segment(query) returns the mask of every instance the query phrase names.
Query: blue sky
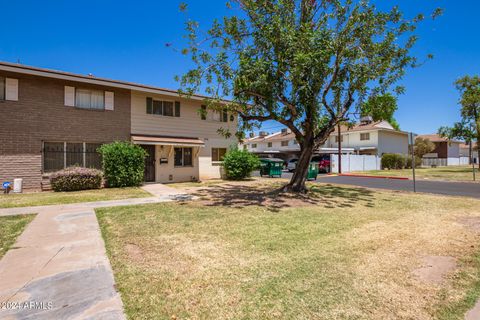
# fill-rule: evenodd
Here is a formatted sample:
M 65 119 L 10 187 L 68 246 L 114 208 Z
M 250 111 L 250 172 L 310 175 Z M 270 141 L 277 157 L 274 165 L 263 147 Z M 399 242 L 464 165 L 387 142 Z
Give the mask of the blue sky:
M 188 70 L 190 64 L 187 58 L 164 44 L 169 43 L 180 46 L 184 32 L 184 15 L 178 11 L 179 1 L 137 1 L 133 4 L 125 1 L 23 1 L 19 0 L 2 2 L 2 40 L 0 44 L 0 60 L 14 62 L 84 74 L 92 73 L 97 76 L 148 84 L 175 89 L 179 88 L 173 77 Z M 449 0 L 382 0 L 382 7 L 398 3 L 407 14 L 426 12 L 435 7 L 443 7 L 446 13 L 436 21 L 424 23 L 418 31 L 420 41 L 413 52 L 421 58 L 431 52 L 436 58 L 418 69 L 411 70 L 402 82 L 407 88 L 406 94 L 400 97 L 396 117 L 402 129 L 419 133 L 435 133 L 439 126 L 451 124 L 459 119 L 458 95 L 453 85 L 456 78 L 466 74 L 480 74 L 480 36 L 478 24 L 478 14 L 480 10 L 480 0 L 453 1 Z M 205 25 L 214 18 L 226 15 L 225 0 L 187 1 L 190 15 Z M 264 126 L 269 131 L 280 129 L 278 125 L 269 123 Z

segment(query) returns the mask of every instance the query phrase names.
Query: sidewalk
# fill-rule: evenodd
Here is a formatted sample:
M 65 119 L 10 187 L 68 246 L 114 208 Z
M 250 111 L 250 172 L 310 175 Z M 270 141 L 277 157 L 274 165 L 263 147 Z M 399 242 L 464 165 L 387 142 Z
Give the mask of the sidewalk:
M 113 274 L 105 250 L 94 208 L 164 202 L 179 199 L 185 199 L 185 194 L 174 189 L 163 186 L 145 185 L 147 191 L 151 191 L 155 197 L 36 207 L 0 209 L 0 215 L 7 215 L 37 213 L 36 217 L 18 239 L 15 245 L 0 261 L 0 319 L 125 319 L 121 298 L 115 287 Z M 9 303 L 7 309 L 2 303 Z

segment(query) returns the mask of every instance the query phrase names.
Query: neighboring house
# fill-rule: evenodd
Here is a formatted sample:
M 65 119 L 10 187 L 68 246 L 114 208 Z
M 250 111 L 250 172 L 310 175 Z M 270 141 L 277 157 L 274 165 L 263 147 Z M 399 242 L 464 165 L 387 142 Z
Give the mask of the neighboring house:
M 434 143 L 435 148 L 432 152 L 427 154 L 423 156 L 424 160 L 424 165 L 428 165 L 432 164 L 444 166 L 449 165 L 456 165 L 463 164 L 465 161 L 464 157 L 461 157 L 460 147 L 462 143 L 461 141 L 453 140 L 443 137 L 437 134 L 428 134 L 424 135 L 418 135 L 417 138 L 427 139 Z
M 392 127 L 388 121 L 373 121 L 365 119 L 353 127 L 342 126 L 340 130 L 341 132 L 341 144 L 342 148 L 352 148 L 356 154 L 363 155 L 375 155 L 380 157 L 384 154 L 389 153 L 408 155 L 408 132 L 397 130 Z M 338 129 L 336 128 L 327 141 L 326 145 L 330 148 L 338 148 Z
M 432 152 L 425 155 L 424 158 L 456 158 L 460 157 L 460 146 L 463 142 L 455 140 L 450 140 L 437 134 L 427 134 L 425 135 L 418 135 L 417 138 L 421 138 L 430 140 L 435 145 L 435 149 Z
M 376 155 L 381 156 L 386 153 L 408 154 L 408 133 L 396 130 L 386 121 L 380 121 L 374 122 L 366 119 L 352 127 L 342 126 L 341 130 L 342 154 Z M 257 136 L 252 137 L 244 141 L 244 148 L 254 153 L 265 156 L 269 156 L 273 155 L 287 160 L 293 157 L 298 157 L 300 149 L 293 133 L 286 129 L 280 132 L 269 134 L 262 132 Z M 322 146 L 316 150 L 316 154 L 338 154 L 338 131 L 336 129 Z
M 101 144 L 116 141 L 131 141 L 144 147 L 148 152 L 145 176 L 146 181 L 177 182 L 220 177 L 221 160 L 229 146 L 236 143 L 235 138 L 225 139 L 216 132 L 220 128 L 236 130 L 237 118 L 225 112 L 208 112 L 206 117 L 202 117 L 199 112 L 205 97 L 193 96 L 188 99 L 182 97 L 175 91 L 121 81 L 111 80 L 15 64 L 0 62 L 0 117 L 2 121 L 0 132 L 0 182 L 23 178 L 24 189 L 40 189 L 42 185 L 48 183 L 48 173 L 73 165 L 101 168 L 101 159 L 96 150 Z

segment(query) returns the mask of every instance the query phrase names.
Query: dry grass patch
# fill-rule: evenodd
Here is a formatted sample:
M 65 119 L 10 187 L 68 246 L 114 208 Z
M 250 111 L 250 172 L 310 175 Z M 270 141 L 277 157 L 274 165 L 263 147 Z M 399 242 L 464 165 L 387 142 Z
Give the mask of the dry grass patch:
M 462 219 L 480 219 L 479 201 L 469 199 L 393 193 L 317 184 L 309 198 L 291 200 L 273 193 L 278 184 L 270 185 L 266 182 L 256 189 L 252 186 L 210 186 L 211 193 L 200 190 L 204 199 L 199 202 L 176 204 L 159 204 L 98 210 L 98 216 L 115 276 L 128 316 L 132 319 L 343 319 L 455 319 L 467 311 L 478 296 L 476 279 L 480 265 L 476 260 L 479 233 L 464 223 Z M 441 281 L 424 281 L 414 271 L 425 266 L 426 256 L 452 257 L 456 266 L 441 275 Z
M 21 234 L 28 224 L 28 223 L 32 221 L 35 215 L 19 215 L 15 216 L 8 216 L 0 217 L 0 259 L 8 251 L 15 242 L 19 235 Z
M 18 194 L 4 194 L 0 195 L 0 208 L 24 207 L 29 206 L 37 206 L 74 203 L 98 201 L 148 197 L 152 195 L 138 187 L 131 187 L 129 188 L 106 188 L 94 190 L 90 190 L 70 192 L 42 192 Z

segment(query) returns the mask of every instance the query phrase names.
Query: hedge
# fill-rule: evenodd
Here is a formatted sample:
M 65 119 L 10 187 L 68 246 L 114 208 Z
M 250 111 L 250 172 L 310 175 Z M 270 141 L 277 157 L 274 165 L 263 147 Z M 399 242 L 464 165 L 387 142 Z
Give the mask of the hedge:
M 260 167 L 260 162 L 257 156 L 245 150 L 240 150 L 236 148 L 228 151 L 223 159 L 223 165 L 225 170 L 226 178 L 230 180 L 239 180 L 244 179 L 250 176 L 252 171 Z
M 143 182 L 144 178 L 145 158 L 147 154 L 143 148 L 129 142 L 115 142 L 102 145 L 98 150 L 102 156 L 102 165 L 107 187 L 121 187 L 138 186 Z
M 68 191 L 74 191 L 94 189 L 98 189 L 102 187 L 103 176 L 101 171 L 96 169 L 85 168 L 79 167 L 71 167 L 56 172 L 50 175 L 50 182 L 53 190 L 57 192 Z
M 381 163 L 382 169 L 401 169 L 405 168 L 406 162 L 406 161 L 405 157 L 399 154 L 385 154 L 382 156 Z

